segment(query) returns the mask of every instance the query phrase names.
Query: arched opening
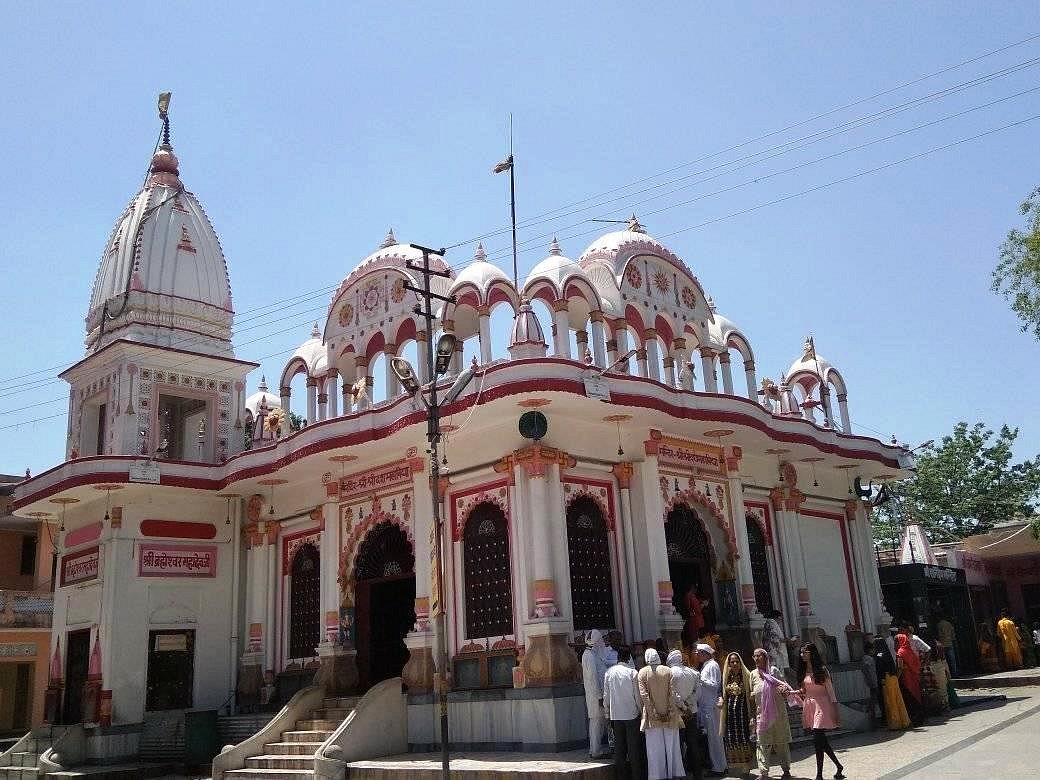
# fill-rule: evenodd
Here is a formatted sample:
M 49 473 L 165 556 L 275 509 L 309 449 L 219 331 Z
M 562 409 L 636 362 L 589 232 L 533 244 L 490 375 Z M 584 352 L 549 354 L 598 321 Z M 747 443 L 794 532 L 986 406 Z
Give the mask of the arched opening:
M 358 550 L 355 568 L 355 597 L 357 640 L 357 660 L 360 686 L 363 691 L 378 682 L 399 675 L 410 656 L 403 640 L 415 623 L 414 603 L 416 590 L 413 548 L 404 531 L 398 525 L 388 522 L 380 522 L 369 531 Z
M 566 514 L 572 615 L 575 630 L 609 629 L 616 627 L 609 547 L 609 537 L 607 525 L 602 510 L 596 502 L 587 496 L 578 496 L 569 505 Z
M 290 582 L 289 657 L 293 659 L 308 659 L 316 656 L 316 648 L 320 640 L 320 556 L 316 547 L 310 543 L 301 545 L 293 558 L 290 570 Z
M 714 630 L 716 619 L 715 599 L 712 581 L 712 550 L 710 540 L 702 522 L 694 510 L 685 504 L 677 504 L 668 513 L 665 523 L 666 544 L 673 595 L 673 604 L 685 621 L 683 641 L 691 645 L 703 629 Z
M 768 546 L 763 532 L 754 516 L 749 514 L 746 518 L 750 562 L 756 602 L 759 612 L 764 615 L 768 615 L 774 608 L 768 563 Z
M 493 304 L 490 313 L 491 352 L 493 360 L 510 358 L 508 350 L 511 331 L 515 316 L 511 301 L 503 300 Z
M 463 554 L 466 636 L 469 640 L 514 634 L 511 586 L 508 523 L 501 508 L 490 502 L 483 502 L 474 508 L 468 517 L 463 536 Z

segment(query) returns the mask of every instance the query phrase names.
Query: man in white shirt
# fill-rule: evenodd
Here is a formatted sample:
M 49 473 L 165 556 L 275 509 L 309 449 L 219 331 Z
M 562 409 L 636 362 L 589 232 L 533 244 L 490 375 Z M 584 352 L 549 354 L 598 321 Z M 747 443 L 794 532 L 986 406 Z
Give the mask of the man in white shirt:
M 606 736 L 606 721 L 604 717 L 602 701 L 603 697 L 603 684 L 606 667 L 603 661 L 605 645 L 600 631 L 592 630 L 586 639 L 586 647 L 581 660 L 589 726 L 589 745 L 590 757 L 595 758 L 601 757 L 605 752 L 603 743 Z
M 907 621 L 905 628 L 911 644 L 923 661 L 925 660 L 924 656 L 931 652 L 931 647 L 915 633 L 915 627 L 912 622 Z
M 603 707 L 605 715 L 611 724 L 615 745 L 614 756 L 615 778 L 642 778 L 644 770 L 642 735 L 640 729 L 642 706 L 637 684 L 637 673 L 631 661 L 631 649 L 622 645 L 617 651 L 617 662 L 606 671 L 603 684 Z
M 719 702 L 722 680 L 721 668 L 714 658 L 715 648 L 702 642 L 695 647 L 702 662 L 700 670 L 700 683 L 696 694 L 698 709 L 699 728 L 706 738 L 708 758 L 712 772 L 719 776 L 726 771 L 727 761 L 722 736 L 719 732 Z
M 700 674 L 683 663 L 682 654 L 679 650 L 672 650 L 667 657 L 667 664 L 670 669 L 684 724 L 680 731 L 680 748 L 686 772 L 698 780 L 702 777 L 702 763 L 700 755 L 699 736 L 697 725 L 697 708 L 696 693 L 700 683 Z

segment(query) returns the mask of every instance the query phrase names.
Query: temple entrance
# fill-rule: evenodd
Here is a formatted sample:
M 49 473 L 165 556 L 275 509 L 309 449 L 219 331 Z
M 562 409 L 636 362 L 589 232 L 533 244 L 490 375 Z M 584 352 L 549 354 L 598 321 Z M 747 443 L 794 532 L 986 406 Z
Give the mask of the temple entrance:
M 416 590 L 413 549 L 403 530 L 388 521 L 375 525 L 364 539 L 357 553 L 355 595 L 358 673 L 361 690 L 366 690 L 379 681 L 399 676 L 410 655 L 403 640 L 415 623 L 414 601 Z
M 609 548 L 609 537 L 606 522 L 600 507 L 593 499 L 583 495 L 574 499 L 568 506 L 566 515 L 572 614 L 575 630 L 615 629 L 614 607 Z
M 699 629 L 715 630 L 716 619 L 715 600 L 712 577 L 710 540 L 698 515 L 686 504 L 678 504 L 668 513 L 665 523 L 666 543 L 675 610 L 684 618 L 683 642 L 687 644 L 695 643 Z
M 320 553 L 313 544 L 303 544 L 296 553 L 291 564 L 290 604 L 289 657 L 295 659 L 312 658 L 316 653 L 316 648 L 320 640 Z
M 86 629 L 68 633 L 67 638 L 68 642 L 65 675 L 65 691 L 62 723 L 73 724 L 82 722 L 82 703 L 83 689 L 87 680 L 90 646 L 90 629 Z

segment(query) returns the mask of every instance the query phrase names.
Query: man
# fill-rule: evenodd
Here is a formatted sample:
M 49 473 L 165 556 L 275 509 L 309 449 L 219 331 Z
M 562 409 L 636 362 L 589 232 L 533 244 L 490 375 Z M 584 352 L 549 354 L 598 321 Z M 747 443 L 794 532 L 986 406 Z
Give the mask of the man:
M 936 625 L 936 633 L 939 641 L 945 649 L 946 659 L 950 668 L 950 672 L 953 677 L 959 676 L 956 649 L 956 636 L 954 627 L 952 623 L 947 617 L 942 616 Z
M 586 638 L 586 647 L 581 660 L 589 726 L 589 751 L 592 758 L 602 757 L 605 753 L 603 745 L 606 734 L 606 721 L 603 710 L 603 681 L 606 670 L 604 662 L 604 641 L 600 631 L 592 630 Z
M 658 651 L 652 648 L 645 651 L 646 665 L 636 674 L 642 706 L 641 729 L 646 740 L 647 760 L 647 780 L 672 780 L 683 776 L 684 768 L 680 753 L 679 730 L 683 723 L 670 669 L 662 664 Z
M 696 646 L 697 653 L 702 662 L 700 670 L 700 684 L 696 693 L 699 727 L 708 748 L 700 754 L 708 754 L 712 774 L 721 775 L 725 772 L 727 764 L 723 740 L 719 730 L 719 701 L 722 678 L 721 670 L 714 658 L 715 649 L 709 644 L 701 643 Z
M 767 613 L 763 626 L 762 633 L 763 647 L 768 653 L 773 663 L 780 671 L 782 676 L 786 675 L 786 671 L 790 667 L 784 634 L 781 622 L 782 614 L 779 610 L 773 609 Z
M 691 774 L 697 780 L 703 777 L 699 741 L 697 730 L 697 713 L 696 692 L 700 682 L 700 674 L 683 663 L 682 653 L 678 650 L 672 650 L 667 656 L 667 664 L 670 669 L 684 725 L 679 729 L 680 743 L 680 751 L 687 774 Z
M 603 705 L 605 717 L 610 721 L 615 740 L 614 767 L 616 780 L 627 778 L 642 778 L 644 773 L 643 749 L 640 725 L 642 706 L 637 684 L 637 673 L 631 661 L 631 650 L 623 645 L 617 651 L 617 663 L 611 666 L 605 674 L 603 688 Z
M 756 703 L 757 714 L 756 724 L 758 772 L 760 778 L 767 778 L 770 764 L 770 753 L 775 751 L 783 773 L 782 778 L 790 778 L 790 743 L 792 739 L 785 698 L 791 690 L 781 676 L 777 667 L 771 666 L 769 653 L 760 647 L 754 651 L 755 669 L 751 672 L 752 694 Z

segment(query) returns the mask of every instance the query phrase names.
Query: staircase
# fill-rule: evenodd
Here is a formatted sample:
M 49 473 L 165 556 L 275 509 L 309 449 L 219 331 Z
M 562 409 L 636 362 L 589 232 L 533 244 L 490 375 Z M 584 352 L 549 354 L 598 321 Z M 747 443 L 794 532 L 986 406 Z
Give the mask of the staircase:
M 321 745 L 340 725 L 357 704 L 358 697 L 324 698 L 322 707 L 311 712 L 309 718 L 298 720 L 292 729 L 282 733 L 279 741 L 265 744 L 263 753 L 246 759 L 246 767 L 225 772 L 227 777 L 239 780 L 314 780 L 314 755 Z
M 53 726 L 41 726 L 36 728 L 19 741 L 7 752 L 0 756 L 0 780 L 19 780 L 39 777 L 38 766 L 40 755 L 53 746 L 54 741 L 63 733 L 59 728 L 56 732 Z

